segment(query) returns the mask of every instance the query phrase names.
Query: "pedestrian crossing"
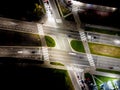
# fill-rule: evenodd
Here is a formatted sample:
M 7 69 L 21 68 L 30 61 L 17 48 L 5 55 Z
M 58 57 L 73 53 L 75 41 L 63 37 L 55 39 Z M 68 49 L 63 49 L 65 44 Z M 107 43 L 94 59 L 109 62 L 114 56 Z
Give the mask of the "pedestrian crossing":
M 90 64 L 90 66 L 96 67 L 95 66 L 94 61 L 92 55 L 91 54 L 87 54 L 88 60 Z
M 43 57 L 45 61 L 49 61 L 49 59 L 48 48 L 46 47 L 42 47 L 42 49 Z
M 90 66 L 96 67 L 95 66 L 95 64 L 91 54 L 90 55 L 90 51 L 89 50 L 85 50 L 87 51 L 87 57 L 90 64 Z M 86 36 L 84 31 L 79 31 L 80 36 L 81 40 L 86 42 L 87 40 Z M 85 45 L 83 46 L 87 46 L 89 45 L 87 43 L 83 43 Z M 88 48 L 90 47 L 86 47 Z M 88 45 L 86 45 L 86 44 L 87 44 Z M 89 51 L 89 52 L 88 53 L 88 51 Z
M 86 41 L 87 39 L 85 33 L 86 32 L 80 31 L 79 30 L 80 37 L 82 41 Z
M 41 36 L 42 35 L 41 43 L 42 45 L 42 52 L 44 61 L 49 61 L 49 57 L 48 50 L 46 43 L 46 41 L 44 35 L 43 26 L 41 24 L 37 24 L 38 30 L 39 35 Z M 41 38 L 41 37 L 40 36 L 40 38 Z
M 37 24 L 38 29 L 38 33 L 41 35 L 44 35 L 43 28 L 41 24 Z

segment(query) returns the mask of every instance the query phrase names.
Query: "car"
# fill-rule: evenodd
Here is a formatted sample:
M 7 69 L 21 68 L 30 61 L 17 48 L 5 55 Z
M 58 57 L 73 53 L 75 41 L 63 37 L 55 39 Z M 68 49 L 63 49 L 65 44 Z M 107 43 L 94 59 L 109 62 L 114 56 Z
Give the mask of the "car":
M 36 51 L 31 51 L 32 54 L 36 54 L 38 52 Z
M 113 67 L 108 67 L 109 69 L 113 69 Z
M 68 37 L 71 37 L 71 35 L 68 35 Z

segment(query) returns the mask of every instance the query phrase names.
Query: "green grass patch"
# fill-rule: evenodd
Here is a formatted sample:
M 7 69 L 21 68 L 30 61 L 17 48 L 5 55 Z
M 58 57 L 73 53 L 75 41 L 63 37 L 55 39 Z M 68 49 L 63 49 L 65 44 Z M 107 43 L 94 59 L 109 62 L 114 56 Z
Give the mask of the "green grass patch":
M 89 27 L 85 27 L 85 30 L 88 31 L 100 33 L 113 35 L 117 35 L 120 36 L 120 31 L 110 30 L 97 28 Z
M 64 64 L 57 62 L 50 62 L 50 64 L 55 65 L 64 66 Z
M 55 42 L 53 38 L 49 36 L 45 36 L 45 39 L 48 47 L 55 47 Z
M 111 81 L 113 85 L 113 80 L 117 80 L 117 78 L 105 77 L 107 76 L 94 75 L 95 76 L 95 80 L 98 88 L 98 90 L 102 90 L 100 89 L 100 85 L 106 82 Z M 114 88 L 114 85 L 113 86 Z
M 0 30 L 0 45 L 3 46 L 41 46 L 41 41 L 39 35 L 37 34 L 26 33 L 13 31 L 7 30 Z
M 97 68 L 96 71 L 105 72 L 111 73 L 114 74 L 120 74 L 120 71 L 116 71 L 103 69 Z
M 120 47 L 107 45 L 94 43 L 89 43 L 90 50 L 92 54 L 94 54 L 106 56 L 111 57 L 120 58 Z
M 82 42 L 77 40 L 72 40 L 70 43 L 72 48 L 76 51 L 85 53 L 84 47 Z

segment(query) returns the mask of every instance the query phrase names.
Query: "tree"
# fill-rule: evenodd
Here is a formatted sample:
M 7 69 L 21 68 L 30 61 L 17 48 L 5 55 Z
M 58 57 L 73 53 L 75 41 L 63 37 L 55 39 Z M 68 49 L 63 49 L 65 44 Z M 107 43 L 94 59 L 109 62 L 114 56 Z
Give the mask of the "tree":
M 43 10 L 42 6 L 37 4 L 36 2 L 35 4 L 35 8 L 33 12 L 33 13 L 35 17 L 35 18 L 40 19 L 43 14 Z

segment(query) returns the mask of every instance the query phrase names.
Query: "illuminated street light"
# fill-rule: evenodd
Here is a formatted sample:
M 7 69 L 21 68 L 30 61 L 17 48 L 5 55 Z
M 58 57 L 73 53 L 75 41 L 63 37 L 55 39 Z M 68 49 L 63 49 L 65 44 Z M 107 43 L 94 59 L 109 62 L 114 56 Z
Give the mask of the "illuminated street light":
M 120 40 L 116 40 L 118 39 L 114 40 L 115 45 L 116 44 L 120 44 Z

